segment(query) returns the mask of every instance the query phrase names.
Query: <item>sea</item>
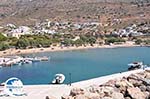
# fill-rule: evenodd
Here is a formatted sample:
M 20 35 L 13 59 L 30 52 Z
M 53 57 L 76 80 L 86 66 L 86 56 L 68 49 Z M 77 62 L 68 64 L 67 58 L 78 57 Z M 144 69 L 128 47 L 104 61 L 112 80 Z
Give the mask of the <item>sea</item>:
M 75 50 L 69 51 L 51 52 L 35 53 L 23 55 L 24 56 L 28 56 L 32 57 L 37 56 L 46 56 L 50 57 L 50 61 L 36 62 L 32 64 L 25 64 L 20 66 L 4 67 L 0 69 L 0 83 L 5 82 L 8 78 L 15 77 L 16 77 L 22 80 L 23 84 L 28 85 L 50 84 L 51 83 L 53 79 L 55 74 L 64 74 L 66 79 L 64 83 L 67 84 L 80 81 L 94 78 L 121 72 L 127 71 L 128 69 L 128 64 L 132 62 L 141 61 L 145 63 L 143 64 L 150 64 L 150 47 L 131 47 L 127 48 L 99 48 L 93 49 Z

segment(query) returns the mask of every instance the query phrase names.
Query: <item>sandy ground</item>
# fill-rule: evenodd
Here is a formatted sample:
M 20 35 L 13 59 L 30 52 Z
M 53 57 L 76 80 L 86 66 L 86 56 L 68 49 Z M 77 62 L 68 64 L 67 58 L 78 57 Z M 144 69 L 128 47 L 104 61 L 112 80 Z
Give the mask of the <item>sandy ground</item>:
M 61 99 L 61 96 L 65 95 L 69 95 L 70 90 L 73 88 L 87 88 L 92 85 L 98 85 L 96 84 L 100 85 L 105 83 L 110 80 L 115 79 L 121 79 L 122 77 L 126 77 L 130 75 L 131 74 L 142 72 L 145 70 L 140 69 L 138 70 L 136 70 L 124 72 L 110 75 L 96 78 L 92 79 L 79 82 L 73 83 L 72 86 L 66 85 L 25 85 L 24 87 L 24 91 L 27 95 L 28 96 L 14 97 L 0 97 L 0 99 L 35 99 L 33 98 L 38 99 L 45 99 L 46 96 L 55 97 L 54 99 L 56 98 L 57 99 Z M 150 69 L 150 68 L 146 68 L 149 69 Z
M 51 99 L 61 99 L 61 96 L 65 95 L 69 95 L 69 93 L 72 87 L 71 87 L 67 85 L 25 85 L 24 88 L 24 92 L 27 93 L 27 96 L 10 97 L 0 97 L 0 99 L 44 99 L 47 97 L 45 96 L 54 97 Z
M 137 46 L 139 45 L 134 45 L 133 42 L 126 42 L 126 43 L 118 45 L 110 45 L 112 46 L 108 45 L 102 45 L 100 46 L 96 44 L 93 46 L 89 46 L 89 45 L 85 47 L 84 46 L 76 47 L 62 47 L 64 48 L 59 47 L 55 46 L 57 47 L 42 48 L 38 48 L 28 49 L 11 49 L 3 51 L 0 51 L 0 56 L 12 55 L 27 54 L 33 53 L 48 52 L 61 51 L 76 50 L 86 49 L 97 48 L 109 48 L 124 47 L 130 47 Z

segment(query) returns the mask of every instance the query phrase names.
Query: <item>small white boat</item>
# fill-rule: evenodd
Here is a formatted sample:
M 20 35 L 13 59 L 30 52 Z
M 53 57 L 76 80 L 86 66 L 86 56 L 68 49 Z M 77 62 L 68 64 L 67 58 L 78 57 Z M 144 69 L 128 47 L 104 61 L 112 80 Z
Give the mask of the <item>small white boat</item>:
M 24 58 L 24 60 L 26 60 L 34 62 L 40 62 L 42 60 L 40 58 L 36 57 L 32 58 Z
M 11 66 L 15 63 L 11 60 L 8 61 L 4 64 L 7 66 Z
M 27 59 L 25 59 L 24 61 L 23 59 L 23 64 L 32 64 L 32 61 Z
M 52 80 L 52 84 L 62 84 L 64 82 L 65 78 L 66 77 L 62 74 L 56 74 L 54 77 L 53 82 Z
M 141 69 L 146 67 L 147 66 L 142 63 L 144 62 L 135 62 L 128 64 L 129 68 L 127 69 L 130 70 Z
M 32 62 L 40 62 L 42 60 L 40 58 L 36 57 L 32 59 Z
M 44 56 L 45 57 L 40 57 L 40 60 L 43 61 L 48 61 L 50 59 L 48 57 Z
M 30 64 L 32 64 L 32 61 L 28 60 L 26 60 L 25 63 Z

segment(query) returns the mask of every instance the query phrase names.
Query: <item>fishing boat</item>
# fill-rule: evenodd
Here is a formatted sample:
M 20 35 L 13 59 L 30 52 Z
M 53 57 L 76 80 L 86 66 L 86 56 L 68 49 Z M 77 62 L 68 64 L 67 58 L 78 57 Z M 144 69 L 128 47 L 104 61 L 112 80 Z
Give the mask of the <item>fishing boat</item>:
M 62 84 L 64 81 L 65 80 L 65 76 L 62 74 L 55 74 L 54 78 L 52 82 L 52 84 Z

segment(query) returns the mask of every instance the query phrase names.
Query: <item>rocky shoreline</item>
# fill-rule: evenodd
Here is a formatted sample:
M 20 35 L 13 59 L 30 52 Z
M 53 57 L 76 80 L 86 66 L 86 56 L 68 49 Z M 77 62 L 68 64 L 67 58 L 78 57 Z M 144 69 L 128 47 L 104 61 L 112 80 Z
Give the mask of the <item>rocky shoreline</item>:
M 107 83 L 100 85 L 93 85 L 86 88 L 73 88 L 70 92 L 69 96 L 62 96 L 62 99 L 150 99 L 150 70 L 146 70 L 143 72 L 129 75 L 128 77 L 124 77 L 120 79 L 109 80 Z

